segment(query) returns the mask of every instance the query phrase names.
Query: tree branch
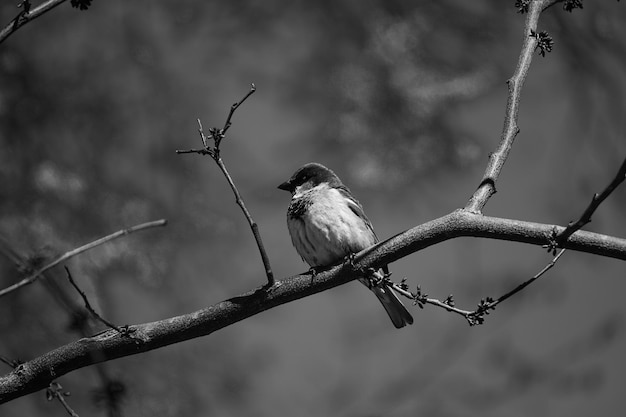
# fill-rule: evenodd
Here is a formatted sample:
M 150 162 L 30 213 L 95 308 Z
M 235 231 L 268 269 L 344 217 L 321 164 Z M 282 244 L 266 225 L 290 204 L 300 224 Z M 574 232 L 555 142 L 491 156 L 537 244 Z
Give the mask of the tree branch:
M 120 230 L 114 233 L 67 252 L 58 258 L 41 268 L 22 280 L 0 291 L 0 297 L 1 297 L 24 286 L 32 283 L 40 277 L 46 271 L 64 261 L 86 251 L 122 236 L 124 236 L 139 231 L 154 227 L 163 226 L 167 224 L 167 222 L 164 218 L 159 220 L 145 223 L 128 228 Z
M 516 137 L 520 130 L 517 123 L 522 89 L 525 80 L 536 48 L 539 40 L 529 34 L 536 32 L 540 14 L 546 8 L 556 2 L 552 0 L 540 0 L 531 2 L 525 23 L 523 45 L 518 59 L 518 63 L 513 75 L 507 82 L 508 86 L 508 95 L 503 129 L 498 147 L 489 157 L 489 161 L 484 174 L 478 187 L 464 208 L 473 213 L 481 213 L 488 200 L 496 193 L 496 183 Z
M 408 286 L 404 281 L 400 284 L 389 282 L 388 284 L 397 292 L 410 299 L 421 308 L 426 304 L 430 304 L 460 315 L 464 317 L 470 326 L 479 325 L 484 323 L 484 316 L 489 314 L 490 310 L 495 310 L 496 306 L 522 290 L 539 278 L 552 268 L 563 254 L 566 250 L 562 248 L 557 255 L 540 271 L 530 278 L 496 299 L 489 297 L 481 299 L 476 310 L 465 310 L 455 307 L 453 297 L 451 294 L 443 301 L 432 298 L 428 298 L 428 295 L 422 292 L 419 285 L 415 293 L 409 291 Z
M 566 229 L 556 235 L 554 239 L 555 248 L 562 246 L 565 241 L 575 232 L 580 229 L 591 221 L 591 217 L 595 211 L 604 200 L 626 179 L 626 158 L 622 164 L 616 175 L 606 188 L 599 194 L 594 194 L 590 203 L 577 222 L 570 222 Z
M 45 287 L 57 302 L 62 309 L 65 310 L 72 321 L 70 328 L 79 333 L 82 337 L 91 335 L 93 331 L 87 320 L 83 320 L 83 315 L 84 309 L 80 308 L 78 304 L 62 290 L 60 285 L 48 276 L 48 272 L 44 272 L 43 283 Z M 123 398 L 125 393 L 123 382 L 112 378 L 108 374 L 105 364 L 95 367 L 96 373 L 100 379 L 100 387 L 94 389 L 94 402 L 106 408 L 110 416 L 116 415 L 120 402 Z M 29 269 L 29 262 L 22 256 L 14 250 L 12 245 L 0 236 L 0 252 L 15 264 L 16 269 L 21 272 Z M 17 367 L 20 362 L 16 361 L 11 361 L 4 357 L 0 356 L 0 360 L 13 368 Z M 57 381 L 53 381 L 47 389 L 47 394 L 50 388 Z M 125 326 L 120 329 L 125 332 Z
M 209 155 L 216 163 L 225 177 L 236 199 L 236 203 L 242 211 L 250 227 L 257 245 L 265 270 L 267 281 L 266 288 L 270 288 L 275 285 L 275 281 L 269 258 L 265 249 L 259 230 L 258 225 L 251 216 L 240 193 L 228 171 L 220 155 L 220 145 L 227 131 L 232 125 L 231 119 L 234 113 L 240 105 L 244 103 L 256 90 L 256 85 L 252 83 L 251 88 L 243 98 L 231 106 L 230 110 L 223 128 L 209 128 L 209 135 L 205 135 L 200 119 L 198 118 L 199 132 L 203 146 L 201 149 L 175 150 L 177 154 L 181 154 L 196 153 L 202 155 Z M 214 142 L 213 148 L 207 143 L 210 137 Z
M 24 10 L 17 15 L 5 28 L 0 31 L 0 44 L 19 28 L 57 6 L 66 1 L 67 0 L 49 0 L 30 10 Z
M 390 286 L 400 294 L 412 300 L 422 309 L 425 303 L 443 308 L 448 311 L 456 313 L 465 317 L 470 325 L 482 324 L 485 316 L 499 304 L 522 290 L 539 278 L 555 265 L 566 249 L 562 248 L 557 254 L 557 248 L 562 246 L 570 236 L 591 221 L 591 216 L 599 206 L 626 178 L 626 158 L 617 173 L 601 194 L 594 194 L 591 202 L 577 222 L 570 222 L 568 226 L 559 232 L 554 228 L 549 238 L 549 244 L 541 245 L 555 256 L 552 261 L 539 272 L 495 300 L 491 297 L 487 297 L 481 300 L 477 309 L 472 311 L 455 308 L 452 294 L 442 301 L 428 297 L 421 289 L 419 284 L 415 293 L 411 292 L 404 279 L 400 284 L 393 283 L 388 276 L 384 276 L 385 284 Z
M 246 207 L 242 197 L 227 170 L 220 156 L 216 161 L 226 178 L 235 196 L 236 203 L 241 209 L 250 227 L 258 247 L 265 270 L 267 281 L 267 288 L 271 287 L 275 285 L 275 281 L 269 258 L 265 249 L 258 227 L 258 225 L 253 219 Z
M 48 386 L 46 393 L 47 400 L 50 401 L 57 399 L 71 417 L 80 417 L 69 405 L 65 399 L 65 397 L 71 396 L 68 391 L 64 391 L 62 385 L 55 381 Z
M 307 273 L 279 280 L 270 292 L 258 289 L 218 303 L 199 311 L 150 323 L 128 326 L 134 338 L 126 337 L 114 330 L 108 330 L 91 337 L 81 339 L 58 348 L 19 366 L 13 371 L 0 379 L 0 403 L 43 389 L 54 379 L 79 368 L 122 357 L 137 354 L 208 334 L 266 310 L 346 283 L 358 277 L 368 268 L 378 268 L 420 250 L 443 241 L 459 237 L 481 237 L 540 245 L 548 243 L 554 228 L 558 231 L 565 229 L 557 226 L 477 215 L 464 210 L 457 210 L 449 214 L 399 234 L 357 254 L 351 263 L 345 263 L 317 273 L 314 279 Z M 584 231 L 577 231 L 564 243 L 565 248 L 619 259 L 626 260 L 626 240 Z
M 65 266 L 66 275 L 69 281 L 79 294 L 83 300 L 85 307 L 90 314 L 102 323 L 108 327 L 113 329 L 121 333 L 127 333 L 123 328 L 119 327 L 105 319 L 96 312 L 91 305 L 86 294 L 84 293 L 76 283 L 73 278 L 68 267 Z

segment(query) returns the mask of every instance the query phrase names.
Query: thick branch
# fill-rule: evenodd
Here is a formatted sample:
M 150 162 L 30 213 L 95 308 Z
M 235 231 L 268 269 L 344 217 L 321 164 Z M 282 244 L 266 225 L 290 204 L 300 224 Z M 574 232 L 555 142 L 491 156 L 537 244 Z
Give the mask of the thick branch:
M 270 291 L 262 290 L 253 291 L 195 312 L 151 323 L 129 326 L 129 331 L 133 331 L 133 338 L 126 337 L 113 330 L 108 330 L 97 335 L 70 343 L 21 365 L 9 374 L 0 379 L 0 404 L 47 387 L 52 380 L 71 371 L 94 364 L 155 349 L 208 334 L 266 310 L 340 285 L 357 278 L 361 269 L 385 265 L 424 248 L 449 239 L 465 236 L 492 238 L 541 245 L 548 243 L 556 226 L 476 215 L 464 210 L 459 210 L 401 233 L 357 255 L 352 264 L 346 263 L 316 274 L 313 280 L 308 273 L 280 280 Z M 569 249 L 626 260 L 626 240 L 578 230 L 563 245 Z M 556 227 L 557 233 L 564 228 Z
M 530 66 L 537 44 L 537 38 L 528 35 L 537 31 L 538 20 L 542 10 L 554 3 L 554 1 L 543 0 L 541 1 L 533 1 L 530 6 L 525 23 L 523 45 L 518 60 L 518 64 L 512 77 L 507 81 L 508 87 L 508 95 L 503 129 L 497 149 L 490 155 L 487 167 L 478 187 L 464 208 L 474 213 L 480 213 L 491 196 L 496 193 L 496 183 L 519 131 L 517 123 L 522 88 Z

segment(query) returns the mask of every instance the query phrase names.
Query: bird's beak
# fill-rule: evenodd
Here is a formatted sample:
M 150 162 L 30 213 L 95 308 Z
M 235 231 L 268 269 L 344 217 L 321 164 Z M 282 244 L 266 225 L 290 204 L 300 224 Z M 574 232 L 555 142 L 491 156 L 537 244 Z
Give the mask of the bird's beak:
M 279 189 L 291 192 L 293 191 L 293 187 L 290 181 L 285 181 L 287 182 L 284 182 L 277 187 Z

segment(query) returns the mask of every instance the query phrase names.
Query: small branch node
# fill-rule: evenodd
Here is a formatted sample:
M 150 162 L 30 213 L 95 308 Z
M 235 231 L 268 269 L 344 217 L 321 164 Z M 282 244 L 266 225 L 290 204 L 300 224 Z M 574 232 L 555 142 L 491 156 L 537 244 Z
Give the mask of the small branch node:
M 563 10 L 564 10 L 571 13 L 574 9 L 578 8 L 583 9 L 583 5 L 582 0 L 565 0 L 563 4 Z
M 557 230 L 558 230 L 556 226 L 553 226 L 553 227 L 550 233 L 546 238 L 548 242 L 547 244 L 541 246 L 554 256 L 555 255 L 559 245 L 558 244 L 557 240 L 558 234 Z M 571 221 L 570 224 L 571 226 Z
M 545 58 L 546 53 L 551 52 L 554 44 L 554 41 L 547 31 L 542 31 L 538 33 L 531 29 L 529 36 L 537 39 L 537 44 L 534 50 L 539 49 L 539 55 Z
M 515 5 L 515 6 L 518 10 L 516 11 L 521 14 L 528 13 L 529 10 L 530 0 L 516 0 Z
M 51 401 L 57 399 L 65 409 L 70 416 L 75 417 L 79 417 L 77 413 L 70 407 L 65 398 L 70 396 L 70 391 L 64 391 L 60 383 L 52 381 L 46 389 L 46 400 Z

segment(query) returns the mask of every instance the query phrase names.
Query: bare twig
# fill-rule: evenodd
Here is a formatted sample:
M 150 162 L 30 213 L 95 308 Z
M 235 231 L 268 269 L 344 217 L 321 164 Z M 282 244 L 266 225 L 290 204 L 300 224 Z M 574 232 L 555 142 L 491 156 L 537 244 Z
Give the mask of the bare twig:
M 209 128 L 209 136 L 205 135 L 200 119 L 197 119 L 199 126 L 198 130 L 204 147 L 201 149 L 175 150 L 177 154 L 196 153 L 203 155 L 210 155 L 216 162 L 220 155 L 220 146 L 221 142 L 225 137 L 226 131 L 232 126 L 231 119 L 236 109 L 256 91 L 256 87 L 253 82 L 249 91 L 239 102 L 234 103 L 231 107 L 225 123 L 222 128 Z M 214 145 L 212 149 L 208 144 L 207 141 L 209 137 L 214 140 Z
M 59 264 L 81 253 L 115 239 L 132 233 L 150 228 L 167 225 L 167 222 L 164 218 L 160 220 L 153 221 L 137 225 L 126 229 L 120 230 L 114 233 L 67 252 L 61 256 L 33 273 L 19 282 L 8 287 L 0 291 L 0 297 L 18 289 L 24 286 L 32 283 L 40 277 L 42 273 Z
M 1 355 L 0 356 L 0 362 L 2 362 L 11 367 L 12 368 L 18 367 L 16 366 L 19 365 L 19 361 L 14 361 L 7 358 Z
M 128 331 L 121 328 L 103 318 L 94 310 L 90 304 L 86 295 L 80 288 L 73 279 L 69 269 L 66 265 L 65 268 L 68 279 L 72 285 L 81 296 L 84 302 L 86 308 L 94 317 L 107 326 L 121 333 L 127 333 Z
M 244 202 L 240 194 L 226 168 L 221 158 L 216 161 L 225 176 L 236 198 L 236 202 L 240 207 L 250 226 L 259 250 L 265 270 L 266 275 L 268 282 L 267 286 L 271 287 L 275 285 L 275 281 L 273 275 L 269 258 L 267 254 L 256 222 L 254 221 L 246 207 Z
M 200 119 L 197 120 L 199 127 L 198 129 L 203 146 L 201 149 L 175 150 L 177 154 L 196 153 L 202 155 L 209 155 L 215 161 L 225 177 L 235 196 L 236 202 L 239 206 L 249 224 L 258 247 L 262 260 L 264 266 L 267 279 L 267 287 L 271 287 L 275 285 L 275 281 L 268 256 L 263 243 L 257 224 L 246 207 L 243 199 L 227 169 L 220 155 L 220 147 L 221 141 L 225 138 L 225 134 L 232 124 L 231 119 L 236 109 L 249 97 L 257 90 L 253 82 L 251 88 L 245 96 L 238 102 L 234 103 L 231 107 L 225 123 L 221 129 L 217 128 L 210 128 L 208 136 L 205 134 Z M 213 140 L 214 144 L 212 148 L 208 143 L 209 138 Z
M 197 120 L 199 126 L 198 131 L 200 135 L 203 146 L 203 148 L 199 149 L 176 150 L 176 154 L 181 154 L 196 153 L 202 155 L 208 155 L 215 159 L 217 158 L 214 148 L 210 147 L 207 142 L 207 137 L 204 133 L 202 124 L 200 119 Z M 210 129 L 210 135 L 212 132 L 213 129 Z
M 600 194 L 595 193 L 589 205 L 579 219 L 575 222 L 570 222 L 566 228 L 554 236 L 554 248 L 562 246 L 573 233 L 580 229 L 591 221 L 591 217 L 595 211 L 604 200 L 626 179 L 626 159 L 625 159 L 613 180 L 609 184 Z
M 227 118 L 224 126 L 221 131 L 223 137 L 232 124 L 231 119 L 236 109 L 244 102 L 256 91 L 256 87 L 253 82 L 249 91 L 240 101 L 235 103 L 231 106 L 229 114 Z
M 46 390 L 46 397 L 48 401 L 53 401 L 51 400 L 57 399 L 62 405 L 70 416 L 75 417 L 80 417 L 69 405 L 64 398 L 70 396 L 70 392 L 66 391 L 64 393 L 62 385 L 57 382 L 53 381 Z
M 508 86 L 508 95 L 503 129 L 497 149 L 490 155 L 486 170 L 477 189 L 464 208 L 473 213 L 481 213 L 489 198 L 496 193 L 496 183 L 516 137 L 519 132 L 519 128 L 517 124 L 522 88 L 533 58 L 534 52 L 538 43 L 538 39 L 529 35 L 537 30 L 538 21 L 542 10 L 554 4 L 554 0 L 536 0 L 531 2 L 525 22 L 523 43 L 517 66 L 513 75 L 507 82 Z
M 431 298 L 418 287 L 415 293 L 408 290 L 408 286 L 403 282 L 399 284 L 391 282 L 388 278 L 385 278 L 385 283 L 390 286 L 398 293 L 412 300 L 422 309 L 424 304 L 428 304 L 443 308 L 448 311 L 461 315 L 467 320 L 470 326 L 478 325 L 484 323 L 484 317 L 499 304 L 522 290 L 543 275 L 554 266 L 565 251 L 563 248 L 544 268 L 532 277 L 498 298 L 494 300 L 490 296 L 481 300 L 476 309 L 472 311 L 460 309 L 455 307 L 452 295 L 449 296 L 443 301 L 437 299 Z
M 67 0 L 48 0 L 30 11 L 30 2 L 25 1 L 20 3 L 20 5 L 23 9 L 5 28 L 0 31 L 0 44 L 19 28 L 57 6 L 66 1 Z
M 464 310 L 455 307 L 452 295 L 448 296 L 444 301 L 432 298 L 428 298 L 427 294 L 422 292 L 421 288 L 418 286 L 416 293 L 410 292 L 404 282 L 399 284 L 391 282 L 392 283 L 388 283 L 396 292 L 414 301 L 415 304 L 422 308 L 424 304 L 429 304 L 443 308 L 448 311 L 464 316 L 466 318 L 472 314 L 472 311 Z
M 547 271 L 553 267 L 563 254 L 566 249 L 561 249 L 558 253 L 544 268 L 531 278 L 525 281 L 510 291 L 501 296 L 497 299 L 493 301 L 486 303 L 485 308 L 486 310 L 490 310 L 495 308 L 498 304 L 504 301 L 525 288 L 547 272 Z

